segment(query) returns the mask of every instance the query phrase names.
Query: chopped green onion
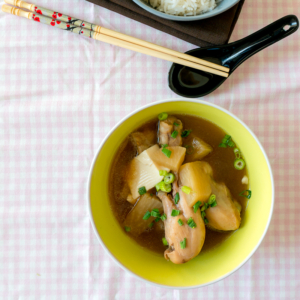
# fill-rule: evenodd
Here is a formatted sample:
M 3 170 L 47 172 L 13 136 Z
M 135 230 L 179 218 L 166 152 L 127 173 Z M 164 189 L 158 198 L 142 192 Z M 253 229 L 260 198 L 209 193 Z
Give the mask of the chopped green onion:
M 150 222 L 149 226 L 148 224 L 149 228 L 152 228 L 154 225 L 153 221 L 151 224 Z
M 176 138 L 178 134 L 178 131 L 176 130 L 174 130 L 171 135 L 172 138 Z
M 180 199 L 180 196 L 178 192 L 175 194 L 174 200 L 175 204 L 179 204 L 178 203 Z
M 189 145 L 184 146 L 186 149 L 186 153 L 189 155 L 193 154 L 194 150 L 195 150 L 193 146 Z
M 201 201 L 197 201 L 193 207 L 194 209 L 195 214 L 202 203 Z
M 181 249 L 185 249 L 186 247 L 186 238 L 184 238 L 184 240 L 180 242 L 180 245 Z
M 206 215 L 205 211 L 203 211 L 201 212 L 201 216 L 203 219 L 207 216 Z
M 191 132 L 193 130 L 184 130 L 181 135 L 181 137 L 185 137 L 184 138 L 188 136 Z
M 208 202 L 209 205 L 213 204 L 216 200 L 216 195 L 214 194 L 212 194 L 209 199 Z
M 221 140 L 223 141 L 219 144 L 219 148 L 220 147 L 226 148 L 227 146 L 232 147 L 236 146 L 235 145 L 235 143 L 231 140 L 231 136 L 229 135 L 225 135 L 225 137 Z
M 165 113 L 161 113 L 158 115 L 158 119 L 161 121 L 162 121 L 168 118 L 168 114 L 164 112 Z
M 138 189 L 139 194 L 142 195 L 143 195 L 147 192 L 145 186 L 141 187 Z
M 151 212 L 151 216 L 156 218 L 160 218 L 161 216 L 161 215 L 158 209 L 153 209 Z
M 166 213 L 165 215 L 164 213 L 161 217 L 161 220 L 164 221 L 167 219 Z
M 206 224 L 210 223 L 209 222 L 207 218 L 204 218 L 204 223 Z
M 174 126 L 178 126 L 180 125 L 176 122 L 174 122 L 173 124 Z
M 162 151 L 169 159 L 172 153 L 172 151 L 168 149 L 164 148 L 163 147 Z
M 174 217 L 179 215 L 180 214 L 180 210 L 175 210 L 173 209 L 171 213 L 171 216 Z
M 178 221 L 178 222 L 180 226 L 183 226 L 183 222 L 180 218 Z
M 124 228 L 126 232 L 130 232 L 131 228 L 127 226 L 124 227 Z
M 216 201 L 214 202 L 209 206 L 213 207 L 217 206 L 217 202 Z
M 241 159 L 237 159 L 234 161 L 234 165 L 235 169 L 240 170 L 242 170 L 245 166 L 245 162 L 244 160 L 240 158 Z
M 187 222 L 188 226 L 192 228 L 196 228 L 196 224 L 193 219 L 194 218 L 190 217 Z
M 246 190 L 242 191 L 239 195 L 240 196 L 247 197 L 245 198 L 250 199 L 252 194 L 251 190 Z
M 164 192 L 168 192 L 167 193 L 171 192 L 172 188 L 171 184 L 167 184 L 163 181 L 159 182 L 161 183 L 156 184 L 156 186 L 155 186 L 157 191 L 161 191 L 160 190 Z
M 150 193 L 150 196 L 153 197 L 153 195 L 154 194 Z
M 229 147 L 233 148 L 235 145 L 236 144 L 232 141 L 229 141 L 228 144 Z
M 168 147 L 168 144 L 164 144 L 163 143 L 162 148 L 164 148 Z
M 161 220 L 160 216 L 159 218 L 158 216 L 155 220 L 155 222 L 157 222 Z
M 222 143 L 227 144 L 228 144 L 231 139 L 231 136 L 229 135 L 224 135 L 226 136 L 222 139 Z
M 181 189 L 184 193 L 189 194 L 190 194 L 191 190 L 192 189 L 186 186 L 183 186 Z
M 162 176 L 166 176 L 168 173 L 168 171 L 164 170 L 159 170 L 159 175 Z
M 239 149 L 237 148 L 234 149 L 235 156 L 237 159 L 241 158 L 241 154 Z
M 165 237 L 161 239 L 163 240 L 162 241 L 165 246 L 168 246 L 168 243 Z
M 206 210 L 207 208 L 205 204 L 201 207 L 201 212 Z
M 170 184 L 174 182 L 175 180 L 175 175 L 173 173 L 169 173 L 164 177 L 164 181 L 166 184 Z
M 147 211 L 144 216 L 143 219 L 144 220 L 148 220 L 150 218 L 151 214 L 149 211 Z
M 227 148 L 227 145 L 223 143 L 219 144 L 219 147 Z

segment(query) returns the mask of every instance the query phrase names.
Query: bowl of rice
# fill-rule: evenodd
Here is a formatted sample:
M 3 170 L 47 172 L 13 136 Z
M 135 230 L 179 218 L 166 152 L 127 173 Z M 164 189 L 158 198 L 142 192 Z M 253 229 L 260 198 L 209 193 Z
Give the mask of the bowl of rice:
M 159 17 L 175 21 L 192 21 L 204 19 L 212 17 L 217 15 L 227 10 L 239 2 L 239 0 L 133 0 L 135 3 L 147 11 Z

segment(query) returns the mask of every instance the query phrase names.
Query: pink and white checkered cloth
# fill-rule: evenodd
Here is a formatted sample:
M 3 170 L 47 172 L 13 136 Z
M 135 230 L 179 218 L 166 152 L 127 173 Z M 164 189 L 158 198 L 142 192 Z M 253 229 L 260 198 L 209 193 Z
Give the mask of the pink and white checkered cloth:
M 103 137 L 115 123 L 132 111 L 142 105 L 166 98 L 177 97 L 168 87 L 167 78 L 170 63 L 92 40 L 80 39 L 74 35 L 47 27 L 30 21 L 1 13 L 0 18 L 0 209 L 0 300 L 35 299 L 116 299 L 127 300 L 199 299 L 212 300 L 300 299 L 300 142 L 300 36 L 298 32 L 254 56 L 237 69 L 232 77 L 216 91 L 203 99 L 228 109 L 248 124 L 262 142 L 270 159 L 274 173 L 276 189 L 275 210 L 269 230 L 260 248 L 246 264 L 231 276 L 217 283 L 200 289 L 180 291 L 154 287 L 131 276 L 117 266 L 98 243 L 90 225 L 86 202 L 86 187 L 88 170 L 94 154 Z M 180 51 L 187 51 L 195 46 L 82 0 L 35 0 L 36 4 L 66 13 L 94 23 Z M 269 0 L 247 0 L 245 4 L 231 41 L 244 37 L 287 14 L 300 15 L 299 1 Z

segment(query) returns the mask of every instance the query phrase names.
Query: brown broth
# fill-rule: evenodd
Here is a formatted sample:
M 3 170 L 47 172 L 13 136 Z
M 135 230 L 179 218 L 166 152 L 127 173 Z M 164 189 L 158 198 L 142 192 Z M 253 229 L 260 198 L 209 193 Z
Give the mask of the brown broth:
M 233 163 L 235 159 L 235 155 L 232 148 L 222 148 L 218 147 L 226 133 L 221 128 L 207 120 L 195 116 L 187 115 L 174 115 L 183 122 L 184 129 L 191 129 L 195 135 L 199 137 L 213 147 L 213 151 L 202 159 L 210 164 L 213 169 L 213 177 L 218 182 L 224 182 L 229 189 L 233 198 L 241 204 L 242 208 L 241 216 L 243 221 L 243 217 L 247 204 L 247 198 L 239 196 L 240 191 L 248 189 L 248 185 L 242 184 L 241 179 L 248 173 L 246 168 L 239 171 L 235 169 Z M 135 148 L 128 137 L 121 145 L 116 154 L 111 168 L 109 182 L 109 193 L 112 211 L 121 226 L 123 227 L 123 223 L 127 215 L 134 206 L 126 200 L 129 190 L 125 179 L 130 161 L 137 155 Z M 127 233 L 130 236 L 141 246 L 158 253 L 162 255 L 166 247 L 161 243 L 165 233 L 159 227 L 156 223 L 153 228 L 146 231 L 138 237 L 134 237 Z M 210 250 L 218 245 L 230 236 L 234 232 L 219 232 L 213 231 L 207 228 L 205 242 L 201 252 Z M 147 123 L 136 129 L 136 131 L 142 131 L 146 129 L 157 131 L 157 118 Z M 183 140 L 183 146 L 185 146 L 184 139 Z

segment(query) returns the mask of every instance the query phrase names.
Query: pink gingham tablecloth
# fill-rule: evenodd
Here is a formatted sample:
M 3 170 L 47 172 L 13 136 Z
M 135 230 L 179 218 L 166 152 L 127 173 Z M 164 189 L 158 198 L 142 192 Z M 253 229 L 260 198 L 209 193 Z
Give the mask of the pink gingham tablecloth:
M 91 228 L 87 209 L 86 188 L 88 171 L 94 154 L 100 142 L 114 124 L 138 107 L 165 98 L 178 97 L 168 88 L 167 77 L 170 63 L 74 35 L 23 19 L 0 13 L 0 211 L 0 299 L 6 300 L 57 299 L 126 299 L 130 300 L 167 299 L 183 300 L 188 299 L 238 299 L 300 299 L 300 200 L 300 146 L 299 142 L 300 126 L 300 36 L 298 32 L 254 56 L 237 69 L 232 77 L 216 91 L 202 99 L 228 109 L 243 120 L 256 134 L 265 148 L 270 160 L 274 174 L 276 190 L 275 208 L 269 230 L 261 246 L 247 263 L 231 276 L 210 286 L 192 290 L 171 290 L 152 286 L 133 277 L 118 267 L 99 244 Z M 82 0 L 36 0 L 36 4 L 58 11 L 180 51 L 187 51 L 195 46 Z M 231 40 L 236 40 L 246 36 L 285 15 L 292 14 L 300 15 L 299 1 L 269 0 L 247 0 L 245 4 Z

